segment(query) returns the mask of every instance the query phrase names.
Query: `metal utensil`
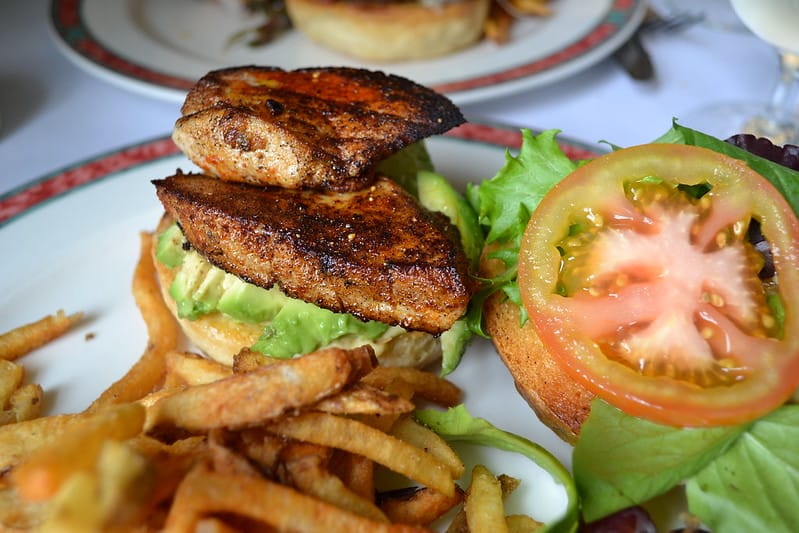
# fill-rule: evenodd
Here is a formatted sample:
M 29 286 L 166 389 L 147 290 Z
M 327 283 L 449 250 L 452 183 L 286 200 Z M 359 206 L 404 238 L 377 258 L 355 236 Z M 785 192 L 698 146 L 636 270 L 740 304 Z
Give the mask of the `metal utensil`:
M 703 14 L 689 12 L 672 15 L 665 17 L 650 9 L 642 23 L 632 36 L 614 52 L 613 57 L 633 79 L 641 81 L 652 79 L 655 73 L 653 64 L 650 56 L 643 44 L 641 38 L 644 34 L 659 33 L 675 33 L 683 30 L 703 20 Z

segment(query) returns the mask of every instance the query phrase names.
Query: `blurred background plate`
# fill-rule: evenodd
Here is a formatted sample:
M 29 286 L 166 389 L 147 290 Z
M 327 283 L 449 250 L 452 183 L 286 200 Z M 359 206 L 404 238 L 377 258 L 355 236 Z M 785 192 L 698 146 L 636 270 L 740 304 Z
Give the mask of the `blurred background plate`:
M 552 16 L 522 19 L 515 23 L 510 43 L 501 46 L 488 42 L 482 42 L 466 50 L 436 59 L 401 63 L 364 63 L 320 47 L 294 30 L 267 45 L 251 49 L 244 43 L 231 44 L 231 38 L 241 31 L 258 26 L 258 21 L 209 0 L 52 0 L 50 17 L 53 35 L 62 52 L 80 67 L 112 83 L 159 98 L 182 102 L 187 88 L 208 71 L 228 66 L 251 64 L 268 65 L 290 69 L 313 66 L 354 66 L 382 70 L 407 77 L 446 94 L 459 105 L 490 99 L 557 81 L 591 66 L 610 55 L 636 30 L 646 11 L 646 0 L 552 0 Z

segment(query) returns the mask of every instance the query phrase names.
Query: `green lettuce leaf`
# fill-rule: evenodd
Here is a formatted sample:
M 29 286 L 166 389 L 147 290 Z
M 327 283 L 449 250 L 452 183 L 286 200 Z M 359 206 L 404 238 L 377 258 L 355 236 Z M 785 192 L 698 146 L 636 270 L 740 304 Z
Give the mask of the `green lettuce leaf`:
M 521 307 L 516 275 L 520 242 L 532 212 L 551 188 L 577 167 L 579 163 L 572 161 L 561 149 L 556 140 L 558 130 L 547 130 L 535 136 L 530 129 L 522 129 L 522 145 L 516 157 L 507 152 L 505 164 L 494 177 L 477 185 L 471 183 L 467 188 L 467 198 L 477 213 L 480 224 L 485 230 L 485 244 L 498 244 L 498 249 L 489 256 L 502 260 L 506 268 L 505 272 L 490 280 L 486 280 L 485 288 L 474 297 L 467 319 L 470 330 L 485 337 L 482 321 L 482 302 L 496 291 L 503 291 L 506 297 Z
M 427 426 L 447 440 L 492 447 L 503 450 L 522 454 L 529 458 L 546 471 L 565 488 L 568 501 L 566 512 L 560 519 L 553 523 L 547 524 L 544 532 L 573 532 L 577 530 L 579 514 L 579 501 L 573 479 L 566 468 L 549 452 L 539 445 L 518 435 L 499 429 L 484 419 L 472 417 L 463 404 L 445 411 L 432 409 L 416 410 L 415 416 L 419 422 Z
M 757 421 L 745 432 L 741 434 L 732 446 L 687 481 L 686 492 L 690 511 L 715 531 L 736 532 L 768 531 L 772 533 L 796 531 L 799 520 L 799 456 L 796 449 L 799 438 L 799 405 L 787 405 Z
M 720 153 L 745 161 L 751 168 L 766 178 L 781 193 L 791 206 L 795 213 L 799 214 L 799 172 L 750 153 L 738 147 L 724 141 L 695 130 L 685 127 L 675 123 L 671 129 L 655 141 L 668 143 L 692 145 L 708 148 Z
M 573 470 L 578 490 L 582 498 L 583 515 L 586 521 L 591 522 L 625 508 L 643 503 L 670 490 L 684 480 L 692 476 L 725 452 L 744 431 L 745 427 L 728 427 L 684 429 L 661 425 L 627 415 L 598 398 L 592 404 L 590 415 L 583 425 L 573 455 Z

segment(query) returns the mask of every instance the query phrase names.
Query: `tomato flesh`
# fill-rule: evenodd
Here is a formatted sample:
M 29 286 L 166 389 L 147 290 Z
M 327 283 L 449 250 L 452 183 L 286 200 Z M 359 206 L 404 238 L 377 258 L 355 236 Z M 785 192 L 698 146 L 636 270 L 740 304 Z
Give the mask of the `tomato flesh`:
M 519 283 L 526 309 L 544 345 L 567 372 L 594 393 L 632 415 L 675 426 L 701 426 L 740 423 L 758 417 L 786 401 L 799 384 L 799 327 L 793 302 L 799 301 L 799 275 L 797 271 L 799 221 L 781 195 L 764 179 L 741 162 L 706 149 L 688 146 L 657 144 L 619 150 L 579 168 L 550 191 L 533 214 L 524 236 L 519 260 Z M 748 239 L 748 228 L 757 223 L 771 247 L 776 275 L 765 281 L 759 277 L 765 260 Z M 782 320 L 769 302 L 776 298 L 785 314 Z

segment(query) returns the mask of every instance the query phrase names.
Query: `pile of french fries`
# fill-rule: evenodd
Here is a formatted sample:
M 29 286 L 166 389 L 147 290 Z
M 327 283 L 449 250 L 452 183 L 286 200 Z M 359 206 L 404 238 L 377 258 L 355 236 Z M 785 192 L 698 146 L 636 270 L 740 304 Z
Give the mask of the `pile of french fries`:
M 511 29 L 515 21 L 524 17 L 546 17 L 552 15 L 551 0 L 493 0 L 484 26 L 484 38 L 499 44 L 506 44 L 511 39 Z
M 542 526 L 527 516 L 505 516 L 503 500 L 516 484 L 507 476 L 494 477 L 484 466 L 475 467 L 470 485 L 464 490 L 457 483 L 466 468 L 456 452 L 435 433 L 415 421 L 411 414 L 419 401 L 448 408 L 461 402 L 461 391 L 454 384 L 434 374 L 415 369 L 380 367 L 370 346 L 348 350 L 329 348 L 291 360 L 274 360 L 246 349 L 239 353 L 232 368 L 180 349 L 180 328 L 161 299 L 150 254 L 152 234 L 142 232 L 140 258 L 134 273 L 133 293 L 150 335 L 145 352 L 123 378 L 110 386 L 84 412 L 38 417 L 42 393 L 24 393 L 22 365 L 10 362 L 0 370 L 7 424 L 0 426 L 0 529 L 11 531 L 114 531 L 218 532 L 243 531 L 401 532 L 428 531 L 431 524 L 452 512 L 451 532 L 534 531 Z M 0 357 L 14 359 L 69 330 L 81 317 L 60 313 L 0 337 Z M 408 484 L 401 490 L 381 490 L 375 479 L 381 471 L 392 471 Z

